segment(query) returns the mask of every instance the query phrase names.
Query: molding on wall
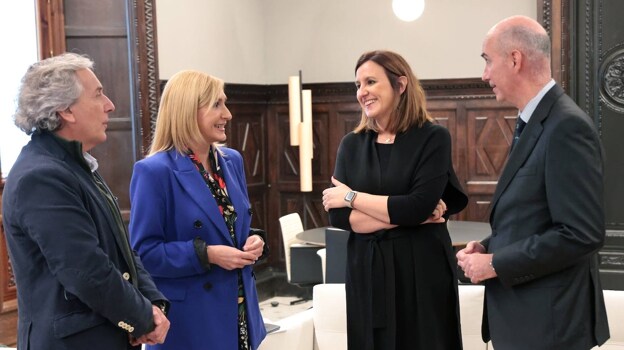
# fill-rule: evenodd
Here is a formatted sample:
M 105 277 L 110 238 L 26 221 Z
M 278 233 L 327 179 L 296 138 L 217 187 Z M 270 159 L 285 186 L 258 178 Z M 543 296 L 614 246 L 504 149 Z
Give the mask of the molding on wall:
M 436 79 L 420 80 L 428 99 L 445 100 L 490 98 L 494 96 L 489 85 L 478 78 L 460 78 L 456 79 Z M 283 104 L 288 102 L 288 88 L 286 84 L 266 85 L 225 83 L 225 91 L 228 97 L 228 101 L 240 104 L 256 104 L 260 103 L 273 104 Z M 335 83 L 321 83 L 303 84 L 303 89 L 311 89 L 313 93 L 313 103 L 325 103 L 348 102 L 357 103 L 355 97 L 357 90 L 353 82 L 339 82 Z M 160 91 L 162 92 L 167 80 L 160 80 Z
M 129 6 L 132 27 L 130 31 L 133 45 L 131 49 L 134 61 L 132 67 L 135 77 L 135 88 L 138 93 L 135 99 L 136 106 L 135 129 L 136 139 L 135 143 L 137 160 L 142 158 L 148 151 L 151 141 L 156 121 L 159 105 L 161 87 L 159 85 L 158 61 L 155 0 L 133 0 Z

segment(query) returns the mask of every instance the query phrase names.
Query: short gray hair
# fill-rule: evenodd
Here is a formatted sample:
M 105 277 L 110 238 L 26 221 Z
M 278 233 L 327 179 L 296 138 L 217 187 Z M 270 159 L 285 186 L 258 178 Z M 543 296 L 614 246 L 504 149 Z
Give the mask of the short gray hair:
M 73 53 L 65 53 L 37 62 L 30 66 L 21 81 L 18 98 L 18 103 L 14 118 L 16 126 L 29 135 L 42 130 L 54 131 L 60 127 L 61 121 L 56 111 L 64 111 L 75 103 L 82 93 L 83 87 L 75 73 L 80 70 L 93 68 L 94 62 L 87 57 Z
M 500 47 L 503 52 L 507 53 L 514 49 L 518 49 L 526 56 L 529 61 L 531 68 L 535 68 L 540 67 L 539 61 L 540 62 L 545 59 L 550 63 L 551 47 L 550 39 L 547 33 L 543 33 L 521 25 L 513 25 L 506 29 L 501 31 L 499 38 Z

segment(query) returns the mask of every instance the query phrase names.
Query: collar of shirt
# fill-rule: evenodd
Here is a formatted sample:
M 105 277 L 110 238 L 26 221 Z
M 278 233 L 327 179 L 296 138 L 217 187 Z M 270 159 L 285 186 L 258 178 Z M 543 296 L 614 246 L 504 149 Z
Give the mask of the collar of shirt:
M 97 159 L 93 157 L 93 156 L 86 152 L 85 153 L 84 151 L 83 156 L 91 171 L 91 172 L 95 172 L 98 168 L 98 164 Z
M 555 84 L 554 79 L 551 79 L 537 94 L 537 95 L 530 100 L 522 111 L 520 111 L 519 116 L 524 122 L 528 123 L 531 116 L 535 110 L 537 106 L 541 100 L 545 95 Z
M 82 147 L 82 143 L 78 141 L 74 140 L 67 140 L 57 135 L 56 133 L 52 132 L 44 131 L 50 134 L 69 154 L 69 155 L 79 163 L 81 167 L 87 171 L 95 172 L 97 170 L 98 166 L 97 160 L 87 152 L 83 152 Z

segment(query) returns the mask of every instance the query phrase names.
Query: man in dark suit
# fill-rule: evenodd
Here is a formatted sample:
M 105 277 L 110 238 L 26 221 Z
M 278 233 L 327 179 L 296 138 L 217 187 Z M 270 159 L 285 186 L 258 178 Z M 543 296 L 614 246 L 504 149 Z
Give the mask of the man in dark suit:
M 471 242 L 457 254 L 458 263 L 473 283 L 485 282 L 485 300 L 482 330 L 484 342 L 491 339 L 496 350 L 517 349 L 569 350 L 590 348 L 603 343 L 610 337 L 598 269 L 597 252 L 602 247 L 605 237 L 603 201 L 602 149 L 599 136 L 591 120 L 551 78 L 550 61 L 550 39 L 542 26 L 531 18 L 516 16 L 501 21 L 489 31 L 484 41 L 482 57 L 486 60 L 482 79 L 492 87 L 497 99 L 513 104 L 520 112 L 518 124 L 508 161 L 499 180 L 492 202 L 490 219 L 492 234 L 481 242 Z
M 68 53 L 36 63 L 30 67 L 22 80 L 14 123 L 33 138 L 20 154 L 7 179 L 3 195 L 3 221 L 18 294 L 18 349 L 136 349 L 143 343 L 154 344 L 164 342 L 170 323 L 164 315 L 169 302 L 156 288 L 151 278 L 130 248 L 127 231 L 121 216 L 116 198 L 97 172 L 97 161 L 86 152 L 105 141 L 109 113 L 114 111 L 114 105 L 103 92 L 102 86 L 92 70 L 93 62 L 86 57 Z

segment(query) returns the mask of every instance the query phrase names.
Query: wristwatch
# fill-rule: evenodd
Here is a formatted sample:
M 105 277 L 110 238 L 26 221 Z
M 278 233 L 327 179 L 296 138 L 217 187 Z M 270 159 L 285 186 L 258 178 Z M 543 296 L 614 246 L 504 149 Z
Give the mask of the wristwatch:
M 345 195 L 344 199 L 347 203 L 347 205 L 349 208 L 353 208 L 352 204 L 356 197 L 358 193 L 357 191 L 350 191 Z

